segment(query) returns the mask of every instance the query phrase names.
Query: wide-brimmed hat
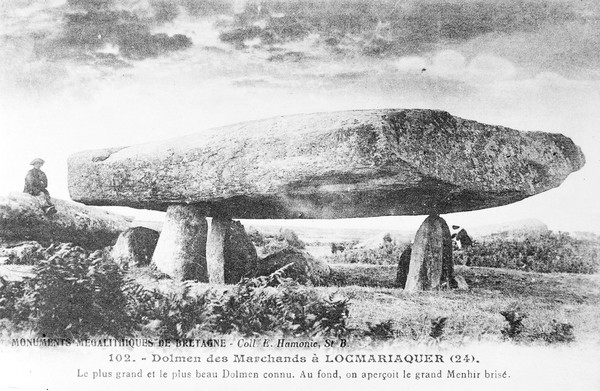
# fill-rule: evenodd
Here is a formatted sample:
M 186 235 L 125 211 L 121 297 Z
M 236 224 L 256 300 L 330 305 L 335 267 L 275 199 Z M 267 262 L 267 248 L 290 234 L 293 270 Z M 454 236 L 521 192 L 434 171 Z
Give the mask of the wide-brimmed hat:
M 44 164 L 45 162 L 44 160 L 40 158 L 37 158 L 33 160 L 30 163 L 30 165 L 40 164 Z

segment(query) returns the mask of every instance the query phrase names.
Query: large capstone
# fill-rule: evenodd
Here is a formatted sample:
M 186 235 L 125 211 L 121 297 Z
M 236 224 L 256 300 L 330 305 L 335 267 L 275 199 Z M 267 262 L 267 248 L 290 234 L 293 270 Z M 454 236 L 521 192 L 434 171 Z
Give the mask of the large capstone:
M 482 209 L 511 203 L 558 186 L 572 172 L 584 166 L 584 156 L 576 145 L 564 135 L 538 132 L 523 132 L 500 126 L 488 125 L 452 116 L 445 111 L 388 109 L 309 114 L 280 117 L 228 126 L 177 139 L 129 147 L 82 152 L 71 156 L 68 161 L 69 191 L 74 200 L 93 205 L 118 205 L 160 210 L 174 204 L 193 204 L 209 216 L 227 215 L 233 218 L 340 218 L 397 215 L 426 215 Z
M 445 287 L 451 287 L 453 275 L 452 242 L 450 231 L 444 219 L 437 215 L 430 215 L 423 223 L 418 230 L 411 250 L 409 270 L 406 279 L 404 290 L 409 292 L 435 289 Z
M 173 205 L 168 208 L 162 230 L 152 257 L 152 262 L 158 270 L 178 280 L 197 280 L 203 282 L 208 282 L 206 259 L 206 246 L 208 225 L 202 210 L 194 206 L 186 205 Z

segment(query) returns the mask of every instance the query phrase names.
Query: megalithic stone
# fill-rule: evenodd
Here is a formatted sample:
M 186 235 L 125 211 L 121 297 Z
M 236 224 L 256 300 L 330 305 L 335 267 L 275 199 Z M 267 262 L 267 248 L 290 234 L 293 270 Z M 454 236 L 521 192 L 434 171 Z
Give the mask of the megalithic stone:
M 8 243 L 34 240 L 44 245 L 48 245 L 52 242 L 64 242 L 72 243 L 90 250 L 95 250 L 114 245 L 120 234 L 131 226 L 132 219 L 95 208 L 91 208 L 78 203 L 52 198 L 52 201 L 58 212 L 50 217 L 44 214 L 36 197 L 23 193 L 10 193 L 7 197 L 0 195 L 0 240 Z
M 257 263 L 257 255 L 256 250 L 250 239 L 247 235 L 243 226 L 239 221 L 234 221 L 228 217 L 214 217 L 212 221 L 207 241 L 207 265 L 209 282 L 214 283 L 224 283 L 233 284 L 238 282 L 245 276 L 256 271 Z
M 397 287 L 404 289 L 406 284 L 407 279 L 409 270 L 412 251 L 412 245 L 409 245 L 401 254 L 399 260 L 397 269 L 396 284 Z
M 406 281 L 405 290 L 410 292 L 440 288 L 445 282 L 449 286 L 452 280 L 453 271 L 452 248 L 451 234 L 447 224 L 444 219 L 437 215 L 429 215 L 418 230 L 413 244 L 408 275 Z
M 225 259 L 225 282 L 234 284 L 239 282 L 243 278 L 255 273 L 257 269 L 257 264 L 258 258 L 256 250 L 250 238 L 246 233 L 244 226 L 238 221 L 231 221 L 227 255 Z
M 130 266 L 138 266 L 147 265 L 150 263 L 160 235 L 157 231 L 144 227 L 137 226 L 128 229 L 121 233 L 111 251 L 111 256 L 114 261 L 119 264 L 126 264 Z
M 205 208 L 206 216 L 214 217 L 223 209 L 233 219 L 326 219 L 446 213 L 483 209 L 512 203 L 559 186 L 570 173 L 582 167 L 586 161 L 580 149 L 568 138 L 562 135 L 538 132 L 524 132 L 455 117 L 444 111 L 411 109 L 383 109 L 294 115 L 236 124 L 175 139 L 136 146 L 82 152 L 68 157 L 69 191 L 72 199 L 90 205 L 115 205 L 161 210 L 171 204 L 188 204 Z
M 230 232 L 231 219 L 227 217 L 213 217 L 207 241 L 206 253 L 207 257 L 207 265 L 208 279 L 210 283 L 225 283 L 225 262 Z
M 177 280 L 197 280 L 203 282 L 208 282 L 206 259 L 206 246 L 208 225 L 204 214 L 201 209 L 191 205 L 170 205 L 167 210 L 165 222 L 153 255 L 152 261 L 158 270 Z

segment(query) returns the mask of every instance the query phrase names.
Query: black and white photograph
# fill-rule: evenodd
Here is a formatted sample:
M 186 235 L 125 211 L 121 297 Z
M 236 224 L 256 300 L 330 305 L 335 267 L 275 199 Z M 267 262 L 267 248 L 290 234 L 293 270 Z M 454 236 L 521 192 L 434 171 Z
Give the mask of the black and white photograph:
M 0 390 L 31 390 L 293 390 L 374 389 L 389 390 L 600 390 L 600 4 L 592 0 L 6 0 L 0 2 Z

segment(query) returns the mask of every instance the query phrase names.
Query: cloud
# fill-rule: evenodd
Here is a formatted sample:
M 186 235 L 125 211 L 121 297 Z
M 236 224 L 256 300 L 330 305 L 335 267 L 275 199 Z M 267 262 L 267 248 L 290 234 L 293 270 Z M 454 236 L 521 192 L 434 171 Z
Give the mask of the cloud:
M 413 74 L 419 74 L 430 65 L 427 59 L 417 56 L 409 56 L 407 57 L 402 57 L 397 60 L 395 65 L 397 70 L 402 73 Z
M 155 33 L 156 28 L 173 21 L 180 14 L 180 8 L 176 3 L 164 0 L 140 1 L 88 0 L 68 0 L 66 4 L 56 5 L 43 9 L 36 8 L 31 5 L 18 4 L 13 11 L 11 20 L 15 25 L 11 34 L 1 36 L 3 43 L 21 40 L 32 41 L 31 62 L 47 60 L 52 61 L 66 61 L 87 64 L 117 66 L 137 60 L 162 56 L 191 47 L 193 43 L 188 36 L 181 34 L 168 35 L 164 33 Z M 43 18 L 53 20 L 53 25 L 47 22 L 42 25 L 39 21 Z M 113 56 L 107 62 L 107 55 Z
M 469 60 L 460 52 L 452 50 L 444 50 L 434 53 L 430 57 L 421 56 L 415 56 L 403 57 L 395 62 L 396 69 L 399 73 L 416 74 L 432 78 L 458 81 L 473 84 L 487 83 L 514 79 L 517 75 L 517 68 L 512 62 L 500 57 L 488 54 L 480 54 L 475 56 Z
M 242 49 L 246 47 L 238 43 L 247 34 L 261 38 L 265 45 L 280 44 L 287 41 L 303 39 L 306 34 L 319 34 L 332 50 L 344 50 L 349 45 L 358 46 L 358 52 L 369 56 L 418 54 L 436 49 L 439 45 L 456 44 L 486 35 L 536 31 L 550 25 L 559 25 L 570 21 L 586 19 L 584 15 L 566 2 L 554 2 L 510 0 L 499 2 L 476 0 L 472 1 L 422 0 L 402 2 L 395 0 L 349 0 L 341 1 L 293 0 L 280 2 L 247 3 L 242 12 L 237 13 L 233 23 L 223 29 L 222 39 Z M 282 20 L 286 26 L 281 26 Z
M 177 15 L 177 9 L 173 4 L 162 2 L 151 3 L 155 14 L 151 17 L 141 16 L 133 12 L 111 8 L 113 2 L 106 0 L 85 1 L 81 0 L 70 0 L 79 4 L 83 3 L 85 11 L 66 14 L 62 34 L 49 48 L 50 55 L 68 56 L 70 54 L 88 56 L 95 59 L 98 51 L 110 44 L 118 49 L 118 53 L 124 58 L 130 60 L 139 60 L 162 55 L 189 47 L 193 44 L 187 36 L 180 34 L 169 36 L 163 33 L 152 34 L 152 27 L 174 19 Z
M 234 0 L 204 0 L 200 1 L 196 0 L 178 0 L 179 4 L 185 9 L 187 13 L 193 16 L 203 16 L 225 14 L 230 14 L 233 10 L 233 6 Z
M 430 68 L 432 73 L 438 76 L 452 79 L 453 78 L 462 78 L 466 70 L 466 58 L 459 52 L 451 50 L 445 50 L 436 54 L 432 59 Z
M 470 78 L 482 81 L 489 81 L 508 80 L 513 78 L 517 73 L 516 67 L 508 60 L 492 55 L 483 54 L 478 56 L 471 60 L 467 69 L 467 73 Z
M 415 3 L 407 10 L 408 14 L 397 23 L 406 25 L 405 30 L 411 42 L 418 47 L 425 44 L 452 41 L 465 41 L 481 35 L 496 33 L 510 34 L 519 31 L 531 31 L 536 30 L 547 24 L 556 24 L 576 19 L 578 14 L 566 4 L 555 2 L 527 1 L 512 1 L 494 2 L 476 1 L 455 3 L 446 1 L 432 2 L 419 1 Z
M 495 35 L 483 36 L 460 45 L 455 45 L 454 48 L 470 55 L 486 51 L 497 56 L 507 59 L 527 69 L 531 75 L 543 71 L 552 71 L 573 78 L 597 78 L 600 61 L 600 24 L 596 21 L 600 19 L 596 17 L 583 21 L 576 21 L 547 26 L 537 31 L 531 32 L 522 32 L 509 35 Z

